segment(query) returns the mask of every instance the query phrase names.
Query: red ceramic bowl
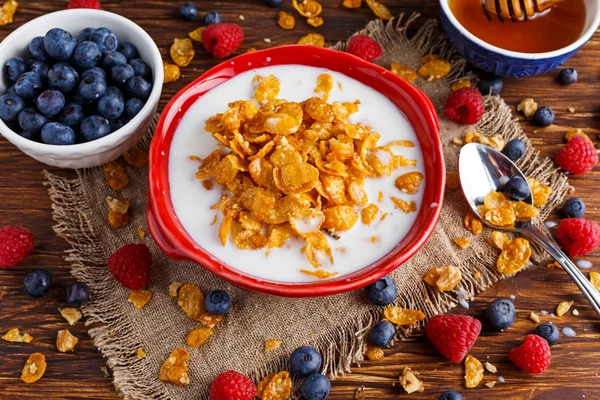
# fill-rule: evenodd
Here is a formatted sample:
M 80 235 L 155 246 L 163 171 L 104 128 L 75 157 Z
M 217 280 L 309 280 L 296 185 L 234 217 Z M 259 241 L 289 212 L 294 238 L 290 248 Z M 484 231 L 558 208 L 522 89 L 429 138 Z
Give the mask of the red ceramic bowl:
M 149 168 L 149 203 L 147 217 L 150 232 L 158 246 L 174 260 L 192 261 L 237 286 L 249 290 L 290 297 L 305 297 L 330 295 L 353 290 L 363 287 L 396 269 L 414 255 L 431 235 L 438 221 L 442 207 L 445 183 L 445 170 L 437 117 L 434 106 L 423 93 L 385 69 L 346 53 L 305 45 L 291 45 L 243 54 L 212 68 L 178 93 L 165 108 L 162 114 L 151 146 Z M 252 69 L 281 64 L 297 64 L 324 68 L 342 73 L 367 85 L 388 97 L 406 116 L 415 130 L 424 156 L 426 179 L 422 206 L 416 221 L 409 232 L 393 250 L 376 262 L 353 273 L 328 280 L 305 283 L 284 283 L 256 278 L 243 273 L 211 256 L 189 236 L 177 218 L 171 201 L 168 175 L 169 155 L 172 138 L 181 119 L 192 104 L 206 92 L 240 73 Z

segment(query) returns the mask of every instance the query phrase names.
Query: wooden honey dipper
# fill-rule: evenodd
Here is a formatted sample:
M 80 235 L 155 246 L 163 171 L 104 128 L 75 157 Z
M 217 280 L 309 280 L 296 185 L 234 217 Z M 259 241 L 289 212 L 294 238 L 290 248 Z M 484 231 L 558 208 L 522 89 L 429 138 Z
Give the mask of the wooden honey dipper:
M 482 0 L 484 8 L 488 12 L 497 16 L 501 21 L 504 19 L 509 19 L 515 21 L 521 21 L 532 18 L 555 5 L 565 0 Z

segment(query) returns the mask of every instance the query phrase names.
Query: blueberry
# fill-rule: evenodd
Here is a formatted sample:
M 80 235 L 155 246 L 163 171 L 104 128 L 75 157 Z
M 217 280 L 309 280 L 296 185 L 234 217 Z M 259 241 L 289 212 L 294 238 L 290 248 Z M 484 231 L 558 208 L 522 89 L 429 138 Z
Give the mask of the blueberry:
M 41 113 L 48 117 L 52 117 L 58 114 L 64 107 L 65 103 L 65 99 L 64 95 L 60 92 L 56 90 L 51 89 L 44 92 L 37 97 L 36 102 L 36 106 Z
M 560 71 L 558 78 L 559 78 L 559 82 L 564 85 L 568 85 L 574 83 L 578 80 L 578 74 L 576 70 L 572 68 L 565 68 Z
M 89 40 L 95 42 L 100 48 L 102 52 L 109 51 L 115 51 L 118 46 L 118 41 L 116 37 L 110 29 L 106 28 L 99 28 L 90 34 Z
M 516 316 L 516 312 L 514 304 L 510 300 L 501 298 L 494 301 L 488 305 L 485 314 L 490 325 L 496 330 L 500 330 L 508 328 L 515 322 Z
M 219 13 L 214 11 L 208 11 L 203 18 L 203 24 L 206 25 L 216 24 L 221 22 L 221 17 Z
M 42 82 L 43 82 L 47 81 L 48 77 L 49 67 L 45 62 L 41 61 L 37 61 L 30 66 L 30 71 L 36 73 Z
M 17 119 L 18 115 L 25 107 L 25 102 L 22 98 L 17 95 L 13 94 L 7 94 L 0 97 L 0 118 L 6 122 L 13 121 Z
M 507 143 L 502 151 L 508 158 L 514 162 L 520 159 L 525 153 L 525 145 L 523 141 L 518 139 L 513 139 Z
M 387 276 L 384 276 L 375 282 L 371 284 L 366 287 L 366 294 L 370 302 L 377 305 L 386 305 L 392 303 L 395 299 L 397 295 L 397 291 L 395 283 L 392 279 Z
M 280 6 L 283 0 L 266 0 L 266 4 L 272 7 Z
M 497 77 L 491 77 L 487 78 L 481 78 L 479 82 L 478 87 L 479 91 L 484 95 L 498 95 L 502 91 L 503 87 L 503 82 L 501 78 Z
M 47 144 L 54 145 L 70 145 L 75 143 L 76 136 L 72 128 L 66 125 L 56 122 L 52 122 L 47 124 L 42 128 L 41 135 L 42 141 Z
M 190 2 L 185 2 L 187 3 L 182 4 L 179 9 L 180 17 L 186 21 L 190 21 L 196 19 L 196 18 L 198 14 L 198 10 L 194 4 Z
M 96 115 L 92 115 L 85 118 L 82 122 L 80 126 L 80 132 L 84 139 L 89 142 L 103 137 L 111 133 L 111 129 L 110 124 L 108 120 L 101 116 Z
M 31 107 L 23 110 L 19 113 L 18 118 L 19 125 L 23 131 L 32 134 L 38 134 L 41 130 L 48 122 L 47 118 L 43 115 L 39 113 L 35 108 Z
M 124 55 L 118 52 L 114 51 L 106 51 L 104 57 L 100 63 L 101 67 L 107 71 L 110 71 L 114 66 L 120 65 L 127 64 L 127 60 Z
M 152 84 L 145 80 L 145 79 L 138 76 L 131 77 L 126 83 L 126 89 L 128 93 L 131 97 L 135 97 L 144 100 L 148 99 L 152 90 Z
M 108 119 L 114 119 L 119 117 L 123 112 L 125 108 L 125 105 L 123 97 L 120 93 L 114 90 L 107 90 L 105 94 L 99 99 L 97 107 L 98 113 Z M 108 89 L 113 89 L 112 87 Z
M 81 75 L 81 80 L 85 79 L 88 75 L 92 75 L 105 81 L 107 80 L 107 76 L 106 72 L 102 69 L 98 67 L 94 67 L 84 71 Z
M 539 336 L 543 338 L 547 341 L 549 346 L 555 345 L 558 341 L 560 336 L 560 332 L 556 326 L 550 322 L 545 322 L 537 326 L 534 333 Z
M 132 119 L 140 112 L 144 105 L 144 102 L 141 100 L 136 98 L 132 98 L 128 100 L 127 100 L 125 104 L 125 116 L 130 120 Z
M 67 65 L 59 64 L 55 64 L 48 72 L 48 82 L 50 86 L 57 89 L 63 93 L 67 93 L 74 89 L 77 85 L 79 81 L 79 76 L 76 70 L 72 67 Z
M 73 103 L 83 106 L 86 106 L 91 104 L 95 101 L 93 100 L 89 100 L 85 99 L 80 95 L 78 91 L 75 91 L 70 99 Z
M 231 307 L 231 299 L 228 293 L 222 290 L 214 290 L 206 297 L 205 302 L 205 306 L 207 311 L 212 314 L 222 316 L 227 315 Z
M 310 346 L 303 346 L 294 350 L 290 356 L 290 370 L 292 374 L 302 377 L 306 377 L 319 371 L 322 364 L 322 357 L 317 351 L 317 350 Z
M 305 378 L 301 385 L 301 395 L 304 400 L 323 400 L 327 398 L 330 392 L 331 388 L 331 383 L 329 379 L 325 376 L 319 373 L 315 373 Z
M 10 86 L 7 90 L 5 94 L 11 94 L 16 95 L 15 85 L 14 84 Z
M 65 294 L 65 299 L 68 304 L 75 307 L 79 307 L 86 304 L 89 300 L 90 296 L 90 290 L 87 284 L 77 282 L 72 284 L 66 289 Z
M 519 176 L 514 176 L 507 181 L 503 188 L 503 190 L 508 196 L 511 200 L 519 201 L 526 200 L 530 196 L 531 192 L 530 188 L 526 180 Z
M 132 43 L 128 42 L 119 42 L 117 49 L 119 53 L 123 54 L 128 61 L 137 57 L 138 53 L 137 49 Z
M 563 213 L 566 218 L 581 218 L 585 214 L 586 208 L 585 203 L 579 198 L 569 198 L 563 206 Z
M 536 124 L 540 126 L 545 127 L 551 125 L 554 121 L 555 115 L 552 109 L 548 107 L 544 106 L 545 107 L 538 108 L 534 115 L 533 119 Z
M 124 85 L 128 80 L 134 76 L 134 71 L 132 66 L 128 64 L 124 64 L 115 66 L 111 70 L 111 75 L 112 81 L 116 84 L 120 85 Z
M 9 81 L 16 82 L 20 76 L 26 72 L 29 68 L 26 62 L 22 58 L 18 57 L 14 57 L 7 60 L 4 66 L 4 74 Z
M 105 94 L 107 87 L 106 81 L 101 79 L 91 74 L 82 79 L 79 85 L 78 92 L 84 100 L 96 100 Z
M 464 397 L 459 393 L 453 390 L 443 392 L 438 399 L 439 400 L 464 400 Z
M 49 56 L 57 60 L 66 61 L 71 59 L 78 43 L 77 39 L 69 32 L 58 28 L 54 28 L 47 32 L 44 38 L 44 47 Z
M 27 294 L 32 297 L 41 297 L 46 294 L 52 285 L 52 277 L 50 273 L 45 269 L 36 268 L 29 272 L 25 277 L 23 283 L 24 289 Z
M 128 121 L 125 117 L 122 116 L 120 117 L 109 121 L 111 132 L 114 132 L 126 125 Z
M 133 67 L 135 76 L 139 76 L 146 79 L 150 78 L 151 72 L 151 70 L 147 63 L 140 59 L 131 59 L 130 61 L 129 59 L 129 64 Z
M 395 329 L 393 325 L 388 321 L 380 321 L 372 328 L 368 335 L 368 342 L 374 346 L 383 347 L 387 347 L 393 338 L 395 334 Z
M 89 41 L 84 41 L 79 44 L 76 49 L 74 53 L 73 60 L 76 66 L 83 69 L 87 69 L 96 66 L 102 58 L 102 53 L 99 46 L 95 42 Z
M 80 42 L 87 41 L 89 41 L 92 33 L 95 31 L 95 28 L 94 28 L 89 27 L 84 29 L 79 33 L 78 38 Z
M 82 106 L 78 104 L 74 103 L 67 103 L 58 115 L 57 117 L 58 121 L 77 130 L 84 117 L 84 111 Z

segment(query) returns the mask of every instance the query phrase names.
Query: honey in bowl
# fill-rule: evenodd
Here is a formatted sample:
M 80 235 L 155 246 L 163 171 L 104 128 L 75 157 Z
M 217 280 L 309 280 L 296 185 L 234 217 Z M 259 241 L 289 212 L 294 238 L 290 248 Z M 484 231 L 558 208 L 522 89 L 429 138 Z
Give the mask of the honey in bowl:
M 515 22 L 506 19 L 502 23 L 496 15 L 486 16 L 481 0 L 449 0 L 449 7 L 453 14 L 461 25 L 476 37 L 494 46 L 512 51 L 527 53 L 540 53 L 554 51 L 568 46 L 576 41 L 580 36 L 584 27 L 586 16 L 585 0 L 570 0 L 561 2 L 545 13 L 527 21 Z

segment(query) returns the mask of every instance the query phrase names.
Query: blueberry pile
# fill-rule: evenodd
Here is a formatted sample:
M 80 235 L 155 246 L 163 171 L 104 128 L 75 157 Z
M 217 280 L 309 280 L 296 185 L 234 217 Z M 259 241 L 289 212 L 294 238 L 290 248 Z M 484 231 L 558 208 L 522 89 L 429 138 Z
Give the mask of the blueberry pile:
M 54 27 L 43 37 L 36 37 L 29 44 L 30 57 L 26 59 L 15 57 L 8 60 L 3 67 L 4 77 L 12 84 L 4 95 L 0 96 L 0 118 L 12 129 L 25 138 L 53 145 L 67 145 L 92 141 L 104 137 L 117 130 L 138 114 L 149 97 L 152 90 L 152 72 L 148 64 L 138 58 L 138 52 L 135 46 L 128 42 L 120 42 L 109 28 L 87 28 L 81 31 L 77 39 L 72 33 Z

